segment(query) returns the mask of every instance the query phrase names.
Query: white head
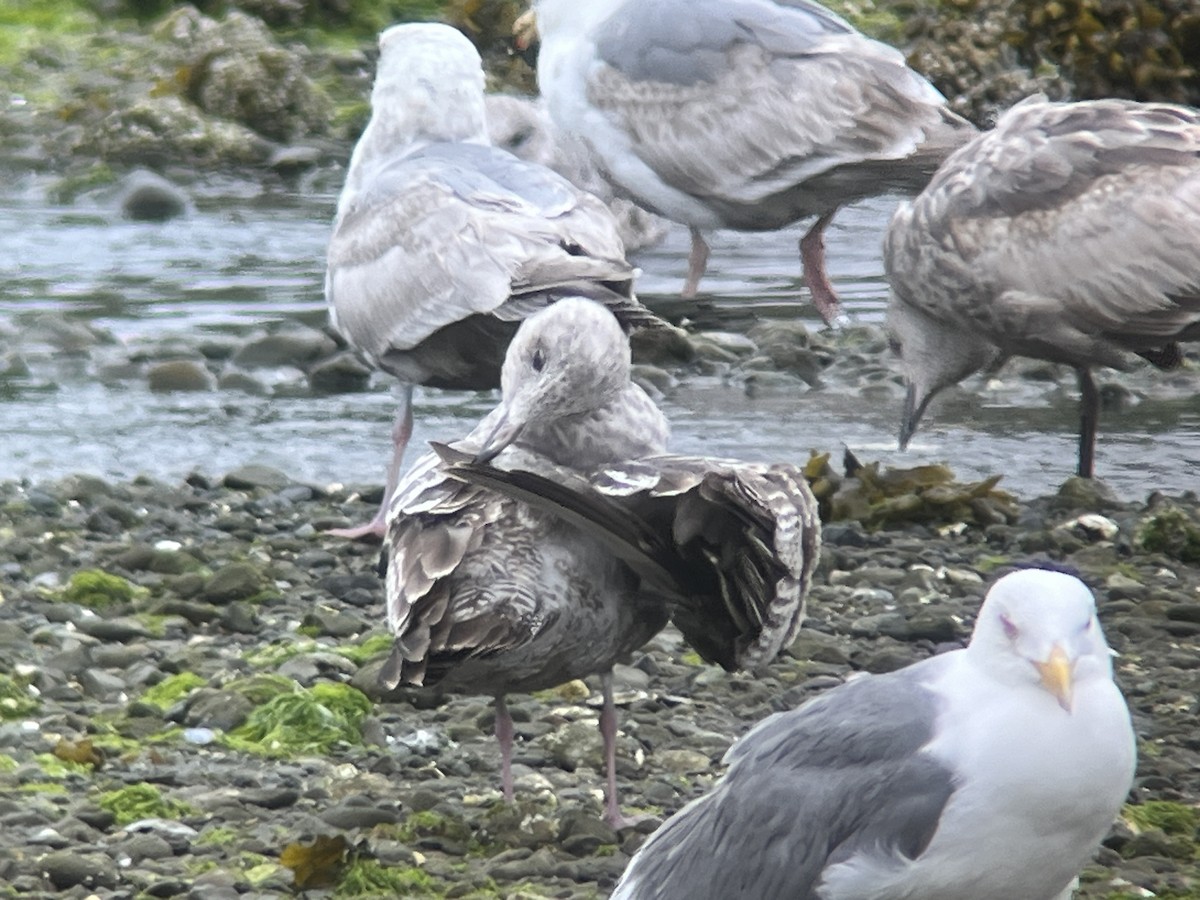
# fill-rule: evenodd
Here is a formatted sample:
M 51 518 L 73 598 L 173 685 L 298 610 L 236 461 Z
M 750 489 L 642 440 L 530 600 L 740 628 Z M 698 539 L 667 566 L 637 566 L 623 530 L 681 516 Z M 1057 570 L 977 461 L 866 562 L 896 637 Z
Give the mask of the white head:
M 1111 653 L 1098 622 L 1093 594 L 1078 578 L 1064 573 L 1040 569 L 1025 569 L 1005 575 L 991 587 L 981 608 L 968 650 L 993 676 L 1008 684 L 1039 686 L 1050 692 L 1064 709 L 1070 710 L 1075 687 L 1089 681 L 1112 678 Z
M 576 297 L 560 300 L 523 321 L 508 349 L 501 372 L 502 414 L 481 455 L 488 459 L 513 441 L 530 422 L 549 423 L 597 410 L 609 403 L 630 386 L 631 354 L 629 342 L 613 314 L 598 302 Z
M 356 192 L 375 167 L 433 142 L 488 143 L 484 102 L 485 78 L 479 53 L 468 39 L 454 27 L 433 23 L 413 23 L 393 26 L 382 32 L 379 39 L 380 55 L 371 96 L 372 116 L 354 151 L 347 180 L 346 190 Z
M 892 350 L 898 358 L 907 389 L 899 436 L 900 449 L 904 449 L 913 435 L 928 404 L 938 392 L 997 360 L 1001 354 L 996 346 L 978 334 L 964 329 L 952 322 L 937 318 L 903 301 L 893 292 L 888 305 L 886 324 Z

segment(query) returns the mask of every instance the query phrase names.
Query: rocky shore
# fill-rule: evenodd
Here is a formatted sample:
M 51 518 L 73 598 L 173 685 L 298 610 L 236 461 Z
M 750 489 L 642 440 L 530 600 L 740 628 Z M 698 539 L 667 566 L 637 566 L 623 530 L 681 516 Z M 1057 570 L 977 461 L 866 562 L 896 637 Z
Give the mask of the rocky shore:
M 329 538 L 322 530 L 365 517 L 377 496 L 298 483 L 280 471 L 251 467 L 213 478 L 196 474 L 175 485 L 140 479 L 114 485 L 89 476 L 0 486 L 0 896 L 96 898 L 337 896 L 603 898 L 646 833 L 715 779 L 726 747 L 755 721 L 862 672 L 885 672 L 962 642 L 986 585 L 1013 563 L 1045 558 L 1077 568 L 1095 591 L 1139 737 L 1140 765 L 1132 802 L 1085 874 L 1081 898 L 1200 897 L 1196 845 L 1200 780 L 1196 698 L 1200 682 L 1200 498 L 1193 494 L 1118 503 L 1099 486 L 1072 479 L 1056 496 L 999 503 L 989 516 L 945 515 L 917 525 L 898 516 L 878 530 L 844 519 L 826 522 L 824 554 L 804 629 L 794 645 L 762 674 L 733 676 L 705 665 L 669 630 L 619 669 L 621 791 L 625 812 L 645 816 L 641 825 L 616 834 L 602 823 L 597 684 L 573 683 L 540 696 L 509 698 L 518 731 L 516 806 L 501 803 L 488 697 L 378 696 L 373 675 L 386 652 L 377 548 Z M 859 479 L 840 477 L 831 497 L 847 497 Z

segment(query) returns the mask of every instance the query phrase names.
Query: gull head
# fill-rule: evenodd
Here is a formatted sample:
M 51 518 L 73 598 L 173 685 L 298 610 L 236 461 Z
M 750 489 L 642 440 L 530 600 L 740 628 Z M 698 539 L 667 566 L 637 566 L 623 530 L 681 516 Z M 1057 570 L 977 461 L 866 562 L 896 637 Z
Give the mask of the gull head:
M 613 314 L 597 302 L 573 296 L 558 301 L 523 321 L 508 349 L 501 373 L 502 398 L 497 421 L 480 454 L 480 460 L 490 459 L 513 442 L 531 422 L 548 425 L 592 412 L 609 403 L 630 385 L 631 357 L 630 344 Z
M 935 316 L 901 299 L 893 292 L 888 308 L 886 325 L 891 349 L 898 359 L 907 387 L 899 435 L 900 450 L 906 448 L 931 400 L 938 392 L 996 361 L 1001 356 L 997 347 L 977 333 Z
M 1034 686 L 1049 693 L 1064 710 L 1070 713 L 1076 690 L 1087 681 L 1112 678 L 1111 652 L 1098 622 L 1094 598 L 1087 586 L 1073 575 L 1042 569 L 1025 569 L 1005 575 L 991 587 L 980 610 L 968 651 L 986 667 L 992 675 L 1006 684 Z
M 390 27 L 381 33 L 379 40 L 380 54 L 371 99 L 373 125 L 379 119 L 396 122 L 395 140 L 487 143 L 483 94 L 485 79 L 479 54 L 469 39 L 455 28 L 437 23 L 409 23 Z

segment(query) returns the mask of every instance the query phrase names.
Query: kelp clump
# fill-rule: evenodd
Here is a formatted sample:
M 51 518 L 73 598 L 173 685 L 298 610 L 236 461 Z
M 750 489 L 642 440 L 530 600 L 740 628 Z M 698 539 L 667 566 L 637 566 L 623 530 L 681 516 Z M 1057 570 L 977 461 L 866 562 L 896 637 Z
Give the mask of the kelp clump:
M 997 475 L 977 482 L 957 482 L 952 470 L 943 465 L 926 465 L 908 468 L 883 467 L 877 462 L 863 464 L 847 450 L 843 460 L 844 474 L 838 474 L 830 464 L 830 454 L 812 454 L 805 467 L 805 474 L 817 499 L 822 521 L 854 520 L 869 528 L 909 523 L 938 525 L 960 523 L 983 525 L 1014 521 L 1018 514 L 1016 499 L 1006 492 L 995 489 L 1002 476 Z

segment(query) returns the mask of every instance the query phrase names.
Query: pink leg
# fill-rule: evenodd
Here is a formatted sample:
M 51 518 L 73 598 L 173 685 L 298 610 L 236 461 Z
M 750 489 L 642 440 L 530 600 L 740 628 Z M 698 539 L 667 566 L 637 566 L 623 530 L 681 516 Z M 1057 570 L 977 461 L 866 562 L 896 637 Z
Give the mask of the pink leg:
M 613 695 L 612 674 L 610 670 L 601 676 L 603 695 L 603 704 L 599 723 L 604 745 L 607 781 L 606 800 L 604 820 L 616 830 L 629 824 L 620 810 L 617 798 L 616 769 L 616 752 L 617 720 Z
M 413 426 L 412 399 L 413 385 L 404 385 L 400 407 L 392 427 L 393 454 L 387 470 L 387 478 L 384 495 L 380 507 L 371 521 L 364 525 L 347 528 L 330 529 L 328 533 L 335 536 L 351 539 L 372 538 L 382 540 L 386 532 L 386 517 L 392 495 L 398 482 L 404 452 L 412 434 Z
M 689 257 L 689 266 L 687 278 L 681 296 L 685 298 L 694 298 L 697 294 L 699 282 L 706 269 L 709 253 L 709 248 L 699 229 L 692 227 L 690 230 L 692 245 Z
M 828 279 L 825 268 L 825 252 L 823 234 L 825 228 L 832 219 L 834 211 L 820 217 L 800 240 L 799 245 L 803 275 L 817 310 L 827 325 L 839 324 L 843 318 L 838 299 Z
M 514 733 L 513 721 L 509 713 L 503 695 L 495 697 L 495 733 L 500 745 L 502 765 L 501 779 L 503 796 L 506 803 L 514 803 L 514 795 L 513 778 L 511 768 L 512 752 Z

